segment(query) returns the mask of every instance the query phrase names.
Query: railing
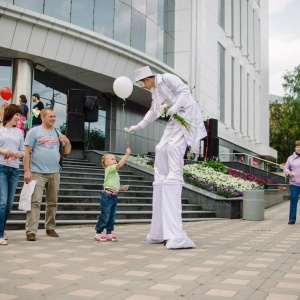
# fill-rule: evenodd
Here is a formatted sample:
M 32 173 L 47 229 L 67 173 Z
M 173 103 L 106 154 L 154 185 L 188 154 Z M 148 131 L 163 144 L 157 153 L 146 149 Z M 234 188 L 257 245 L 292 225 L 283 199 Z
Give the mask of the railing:
M 282 172 L 282 169 L 281 169 L 279 164 L 277 163 L 260 158 L 246 153 L 223 153 L 219 155 L 219 161 L 222 162 L 238 162 L 243 163 L 250 166 L 250 168 L 253 167 L 270 172 Z

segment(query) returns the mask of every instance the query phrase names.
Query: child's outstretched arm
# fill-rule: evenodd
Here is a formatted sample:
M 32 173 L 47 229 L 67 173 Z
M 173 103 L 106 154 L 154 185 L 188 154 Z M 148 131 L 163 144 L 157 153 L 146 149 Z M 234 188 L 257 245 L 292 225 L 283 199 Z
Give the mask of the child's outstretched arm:
M 127 148 L 125 154 L 119 162 L 117 163 L 116 168 L 118 170 L 124 165 L 131 152 L 130 148 Z
M 127 191 L 129 189 L 129 185 L 125 185 L 120 187 L 120 191 Z

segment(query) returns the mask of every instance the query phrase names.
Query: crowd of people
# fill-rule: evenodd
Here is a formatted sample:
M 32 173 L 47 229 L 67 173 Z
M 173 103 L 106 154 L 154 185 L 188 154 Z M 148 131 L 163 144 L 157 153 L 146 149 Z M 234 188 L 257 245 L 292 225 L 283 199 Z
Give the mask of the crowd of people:
M 182 211 L 181 196 L 183 184 L 183 167 L 185 159 L 196 160 L 189 145 L 204 138 L 207 134 L 198 104 L 194 99 L 188 86 L 178 77 L 172 74 L 153 74 L 150 68 L 147 66 L 134 71 L 135 80 L 142 88 L 150 91 L 152 95 L 152 103 L 150 109 L 139 123 L 130 127 L 127 131 L 132 134 L 147 127 L 151 123 L 162 116 L 162 108 L 165 116 L 169 117 L 163 136 L 155 148 L 154 176 L 152 206 L 152 218 L 149 233 L 146 238 L 148 243 L 163 243 L 167 249 L 180 249 L 197 247 L 182 229 Z M 44 190 L 46 195 L 45 228 L 47 235 L 53 237 L 59 236 L 55 229 L 58 194 L 60 181 L 60 163 L 61 155 L 68 155 L 71 150 L 71 144 L 68 138 L 54 127 L 56 117 L 53 108 L 45 108 L 38 93 L 33 94 L 34 108 L 40 111 L 39 115 L 32 119 L 32 125 L 30 130 L 24 126 L 24 120 L 28 119 L 30 115 L 25 94 L 20 96 L 19 105 L 3 103 L 0 110 L 0 183 L 1 187 L 0 196 L 0 245 L 7 245 L 8 238 L 5 232 L 5 226 L 14 202 L 15 194 L 19 177 L 19 165 L 22 158 L 24 167 L 24 182 L 37 181 L 31 199 L 31 210 L 26 213 L 26 241 L 35 241 L 39 225 L 41 204 Z M 117 206 L 117 196 L 119 191 L 125 191 L 129 189 L 129 185 L 121 186 L 118 171 L 125 163 L 132 151 L 128 147 L 125 153 L 118 163 L 113 153 L 108 153 L 102 157 L 102 164 L 105 170 L 104 186 L 99 202 L 101 211 L 95 229 L 94 239 L 100 242 L 112 241 L 116 243 L 117 239 L 113 233 L 115 222 Z M 295 151 L 288 159 L 283 170 L 290 179 L 290 187 L 291 195 L 289 219 L 288 224 L 292 225 L 296 223 L 297 204 L 300 191 L 300 141 L 295 141 Z

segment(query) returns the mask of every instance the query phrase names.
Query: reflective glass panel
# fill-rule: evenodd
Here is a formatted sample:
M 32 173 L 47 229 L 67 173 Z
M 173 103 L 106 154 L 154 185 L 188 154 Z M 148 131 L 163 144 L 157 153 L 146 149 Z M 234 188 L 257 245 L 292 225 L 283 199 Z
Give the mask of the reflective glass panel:
M 156 58 L 161 61 L 163 61 L 164 43 L 164 32 L 159 26 L 158 28 L 157 45 L 157 56 Z
M 0 88 L 8 86 L 9 87 L 11 87 L 12 83 L 11 84 L 12 74 L 12 70 L 11 65 L 7 65 L 11 62 L 6 60 L 5 61 L 1 61 L 0 59 Z M 1 105 L 6 100 L 4 100 L 0 97 L 1 103 L 0 101 Z
M 157 22 L 159 27 L 164 28 L 164 0 L 158 0 L 158 12 L 157 19 L 158 17 Z
M 134 10 L 132 10 L 132 16 L 131 35 L 131 46 L 141 51 L 145 52 L 146 29 L 146 17 L 140 13 Z
M 145 15 L 146 15 L 146 0 L 132 0 L 132 8 L 139 11 L 140 12 Z M 151 0 L 152 3 L 153 0 Z
M 152 56 L 152 57 L 156 58 L 157 52 L 157 27 L 155 23 L 154 23 L 149 19 L 147 19 L 146 30 L 146 52 L 147 54 Z
M 45 4 L 44 13 L 45 14 L 52 17 L 68 22 L 70 22 L 70 14 L 71 4 L 71 0 L 63 0 L 65 1 L 57 0 L 45 0 Z
M 114 11 L 114 1 L 110 0 L 95 0 L 94 24 L 94 31 L 98 33 L 106 36 L 110 38 L 113 38 Z
M 132 8 L 120 1 L 116 0 L 115 3 L 115 9 L 114 30 L 114 39 L 118 41 L 127 45 L 130 45 L 130 37 L 131 17 L 131 9 Z
M 72 0 L 71 17 L 71 23 L 85 28 L 91 30 L 93 30 L 93 18 L 94 0 L 84 0 L 86 1 L 78 0 Z
M 43 13 L 43 0 L 25 0 L 27 1 L 21 0 L 14 0 L 14 5 L 22 7 L 39 13 Z
M 132 0 L 119 0 L 122 2 L 130 6 L 132 5 Z
M 150 0 L 152 1 L 147 1 L 147 17 L 149 18 L 156 23 L 158 23 L 158 0 Z

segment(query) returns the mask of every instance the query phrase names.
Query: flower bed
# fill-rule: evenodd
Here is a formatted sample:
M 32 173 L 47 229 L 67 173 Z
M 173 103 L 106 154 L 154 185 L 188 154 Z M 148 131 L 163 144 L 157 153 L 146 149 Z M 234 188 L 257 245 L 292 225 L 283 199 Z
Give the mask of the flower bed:
M 183 173 L 184 181 L 187 183 L 208 191 L 227 198 L 242 197 L 244 190 L 257 189 L 262 189 L 264 184 L 269 183 L 274 183 L 274 181 L 238 171 L 233 169 L 224 167 L 221 172 L 215 170 L 211 167 L 208 167 L 203 164 L 193 163 L 195 164 L 187 164 L 184 166 Z M 152 169 L 154 162 L 154 158 L 150 158 L 146 156 L 130 156 L 128 160 L 139 165 Z

